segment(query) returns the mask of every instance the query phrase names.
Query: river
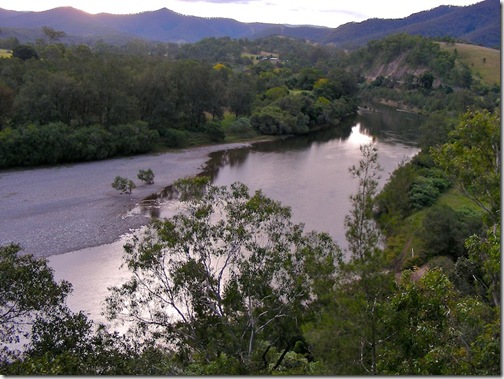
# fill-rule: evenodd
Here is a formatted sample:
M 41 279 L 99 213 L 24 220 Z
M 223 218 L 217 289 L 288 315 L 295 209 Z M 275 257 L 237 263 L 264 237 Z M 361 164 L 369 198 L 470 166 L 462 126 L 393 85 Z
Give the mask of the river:
M 346 247 L 343 224 L 345 216 L 350 209 L 349 197 L 357 188 L 357 181 L 351 177 L 348 170 L 351 165 L 357 164 L 360 158 L 359 146 L 369 143 L 374 139 L 378 152 L 378 160 L 383 169 L 380 185 L 384 184 L 390 174 L 401 161 L 409 159 L 419 151 L 414 142 L 419 123 L 419 116 L 379 107 L 377 111 L 361 110 L 356 118 L 337 128 L 323 130 L 303 136 L 210 152 L 200 174 L 210 176 L 215 185 L 227 185 L 237 181 L 246 184 L 251 190 L 260 189 L 268 196 L 292 208 L 293 222 L 304 222 L 306 229 L 329 232 L 342 248 Z M 72 310 L 84 310 L 94 321 L 105 321 L 104 317 L 100 314 L 109 286 L 120 284 L 128 278 L 128 273 L 120 267 L 123 243 L 128 237 L 127 233 L 114 242 L 49 257 L 49 264 L 54 269 L 56 280 L 66 279 L 72 283 L 74 290 L 67 302 Z M 146 201 L 140 201 L 128 211 L 130 215 L 153 217 L 170 217 L 176 210 L 176 204 L 168 195 L 168 191 L 158 191 Z

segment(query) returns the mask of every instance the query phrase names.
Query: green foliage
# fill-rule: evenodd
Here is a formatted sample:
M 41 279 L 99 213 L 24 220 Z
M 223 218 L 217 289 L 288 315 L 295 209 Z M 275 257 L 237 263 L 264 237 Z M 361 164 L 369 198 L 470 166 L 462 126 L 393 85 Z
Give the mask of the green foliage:
M 256 135 L 256 133 L 253 128 L 251 124 L 249 119 L 245 117 L 242 117 L 237 119 L 231 123 L 228 129 L 228 131 L 230 134 L 239 136 L 243 138 L 250 138 Z
M 115 189 L 125 194 L 130 194 L 135 187 L 136 189 L 136 186 L 132 180 L 120 176 L 116 176 L 114 180 L 111 185 Z
M 277 100 L 283 97 L 288 95 L 289 91 L 286 87 L 274 87 L 269 89 L 265 92 L 265 96 L 271 100 Z
M 315 47 L 299 41 L 288 41 L 277 38 L 251 41 L 232 41 L 227 38 L 212 38 L 193 45 L 151 46 L 147 44 L 131 43 L 120 49 L 101 44 L 92 48 L 82 45 L 42 44 L 36 47 L 42 59 L 0 59 L 0 133 L 10 127 L 12 131 L 0 137 L 9 149 L 0 158 L 4 167 L 27 166 L 109 158 L 113 156 L 143 153 L 164 147 L 181 147 L 191 144 L 225 141 L 226 129 L 218 124 L 228 109 L 238 117 L 262 116 L 266 112 L 274 122 L 259 121 L 265 134 L 294 134 L 303 133 L 318 125 L 336 124 L 344 117 L 356 111 L 356 78 L 334 64 L 334 49 Z M 270 48 L 275 51 L 274 56 L 286 55 L 281 64 L 273 65 L 268 60 L 248 68 L 250 61 L 242 59 L 241 53 L 246 50 L 266 51 Z M 329 102 L 314 104 L 315 98 L 311 92 L 296 98 L 288 94 L 314 85 L 309 82 L 327 77 L 327 86 L 318 88 Z M 42 152 L 29 156 L 31 138 Z M 60 39 L 60 32 L 45 28 L 48 38 Z M 281 111 L 262 110 L 267 105 L 278 107 Z M 322 65 L 314 73 L 310 67 L 318 62 Z M 15 151 L 14 146 L 23 146 L 20 152 Z M 215 52 L 210 47 L 221 46 Z
M 441 194 L 451 186 L 451 183 L 446 174 L 442 171 L 434 167 L 429 168 L 418 169 L 416 178 L 414 179 L 408 192 L 409 200 L 410 209 L 417 210 L 433 205 Z
M 145 123 L 137 121 L 131 124 L 123 125 L 113 125 L 109 130 L 115 141 L 115 146 L 116 154 L 125 155 L 129 155 L 150 152 L 159 138 L 157 131 L 149 130 Z
M 350 199 L 352 206 L 350 213 L 345 217 L 345 225 L 348 248 L 347 262 L 343 263 L 336 286 L 332 290 L 327 303 L 315 319 L 304 325 L 304 334 L 314 355 L 320 359 L 327 372 L 337 375 L 352 375 L 377 374 L 377 351 L 380 340 L 384 337 L 381 326 L 381 305 L 386 299 L 392 288 L 392 275 L 384 271 L 383 253 L 380 248 L 381 234 L 373 219 L 373 209 L 378 183 L 380 168 L 378 161 L 377 148 L 372 144 L 361 146 L 361 159 L 358 165 L 350 168 L 351 175 L 359 181 L 358 190 Z
M 486 290 L 488 296 L 496 306 L 500 306 L 501 302 L 501 264 L 501 248 L 500 235 L 501 237 L 500 223 L 491 229 L 488 229 L 485 237 L 474 235 L 467 239 L 465 245 L 469 253 L 469 260 L 482 270 L 482 276 L 481 280 Z
M 278 106 L 268 106 L 258 111 L 254 112 L 250 118 L 250 122 L 254 128 L 258 130 L 260 133 L 265 134 L 279 135 L 292 134 L 296 125 L 296 118 L 285 111 L 282 111 Z
M 32 124 L 23 127 L 0 129 L 0 167 L 8 167 L 25 166 L 105 159 L 118 154 L 125 155 L 144 153 L 151 150 L 159 138 L 157 132 L 148 129 L 144 123 L 138 122 L 130 125 L 117 125 L 108 130 L 97 125 L 74 129 L 63 123 L 52 123 L 40 126 Z
M 451 117 L 445 111 L 440 111 L 436 112 L 430 113 L 420 126 L 421 131 L 420 140 L 420 145 L 424 151 L 428 151 L 429 147 L 434 147 L 442 144 L 448 141 L 448 133 L 455 128 L 456 120 L 455 118 Z
M 349 170 L 353 177 L 359 180 L 358 192 L 350 197 L 352 208 L 349 215 L 345 217 L 346 238 L 349 245 L 349 250 L 352 255 L 352 261 L 364 263 L 376 254 L 379 249 L 380 233 L 373 219 L 373 213 L 374 199 L 377 194 L 378 181 L 381 168 L 378 162 L 378 157 L 377 148 L 372 144 L 360 146 L 362 158 L 359 162 L 359 166 L 352 166 Z
M 3 345 L 0 351 L 0 364 L 4 364 L 16 356 L 16 351 L 9 350 L 13 343 L 26 342 L 21 339 L 30 340 L 33 326 L 37 320 L 46 318 L 57 312 L 71 290 L 70 282 L 62 281 L 56 284 L 52 271 L 44 259 L 37 259 L 30 255 L 18 255 L 21 250 L 19 245 L 11 244 L 0 247 L 0 341 Z
M 12 55 L 14 58 L 18 58 L 24 61 L 31 59 L 37 59 L 39 58 L 37 53 L 35 49 L 31 46 L 27 45 L 16 45 L 12 50 Z
M 283 341 L 296 333 L 296 321 L 308 316 L 333 280 L 336 261 L 341 258 L 341 253 L 329 236 L 322 234 L 303 234 L 302 225 L 293 225 L 290 221 L 290 210 L 263 195 L 260 191 L 250 196 L 247 186 L 237 183 L 228 188 L 210 186 L 204 179 L 192 184 L 190 180 L 176 183 L 185 207 L 183 212 L 169 219 L 153 222 L 143 235 L 138 235 L 125 246 L 125 264 L 133 274 L 131 280 L 114 290 L 107 300 L 108 316 L 133 322 L 131 331 L 143 337 L 153 336 L 159 343 L 170 342 L 187 363 L 201 359 L 221 365 L 231 364 L 230 372 L 236 369 L 234 362 L 238 361 L 246 372 L 255 372 L 264 364 L 253 357 L 264 353 L 261 341 L 282 348 Z
M 445 205 L 438 205 L 428 209 L 422 222 L 422 227 L 420 233 L 423 243 L 424 250 L 428 257 L 447 255 L 455 259 L 466 254 L 464 246 L 465 240 L 472 235 L 480 235 L 482 227 L 481 215 L 475 212 L 470 211 L 466 212 L 461 211 L 457 212 Z
M 151 168 L 143 170 L 142 169 L 140 170 L 139 171 L 137 175 L 138 179 L 146 183 L 147 184 L 154 184 L 154 178 L 155 176 Z
M 500 197 L 501 163 L 500 116 L 497 112 L 493 114 L 486 110 L 467 111 L 460 118 L 459 124 L 450 134 L 450 140 L 436 150 L 433 154 L 436 161 L 448 174 L 454 178 L 464 194 L 474 201 L 487 213 L 489 223 L 496 223 L 500 218 Z
M 486 108 L 491 110 L 499 106 L 500 99 L 494 96 L 488 88 L 482 93 L 476 88 L 478 81 L 474 79 L 476 74 L 474 64 L 470 67 L 457 59 L 457 53 L 448 49 L 441 49 L 438 43 L 430 39 L 416 35 L 398 34 L 375 41 L 370 41 L 366 47 L 353 54 L 352 61 L 353 65 L 357 64 L 364 69 L 364 74 L 373 78 L 378 70 L 382 74 L 363 86 L 360 95 L 364 100 L 393 102 L 402 107 L 426 113 L 449 110 L 464 112 L 470 107 Z M 395 69 L 398 64 L 402 69 Z M 500 75 L 496 69 L 495 74 Z
M 418 177 L 413 183 L 409 192 L 409 201 L 412 208 L 417 210 L 426 207 L 433 205 L 439 196 L 440 194 L 439 188 L 435 185 L 433 180 L 430 178 Z
M 170 128 L 162 131 L 161 140 L 165 146 L 172 148 L 183 147 L 187 145 L 189 137 L 186 131 Z
M 394 374 L 405 375 L 475 375 L 477 366 L 481 364 L 481 357 L 476 357 L 472 353 L 476 343 L 482 339 L 488 326 L 493 324 L 493 316 L 488 306 L 474 298 L 458 298 L 452 284 L 441 270 L 429 270 L 418 280 L 413 279 L 411 271 L 404 273 L 393 296 L 383 306 L 383 320 L 390 337 L 383 341 L 378 360 L 378 371 L 386 375 Z M 487 369 L 494 373 L 499 371 L 498 360 L 488 365 Z M 486 347 L 494 354 L 494 345 L 487 340 Z
M 202 131 L 214 142 L 223 142 L 225 138 L 225 136 L 224 132 L 220 123 L 216 122 L 207 122 L 202 126 Z
M 417 175 L 415 170 L 415 166 L 410 162 L 402 161 L 392 173 L 388 180 L 381 191 L 376 197 L 376 216 L 381 228 L 389 233 L 393 233 L 403 222 L 404 218 L 410 214 L 411 209 L 409 193 L 414 180 Z

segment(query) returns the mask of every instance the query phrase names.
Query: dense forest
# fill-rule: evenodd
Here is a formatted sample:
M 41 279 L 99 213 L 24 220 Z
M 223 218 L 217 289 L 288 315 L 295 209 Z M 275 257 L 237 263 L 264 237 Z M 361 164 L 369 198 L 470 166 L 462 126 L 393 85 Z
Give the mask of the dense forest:
M 419 142 L 422 152 L 396 169 L 382 191 L 378 192 L 379 152 L 373 144 L 361 146 L 361 161 L 348 169 L 360 186 L 350 199 L 352 207 L 344 222 L 350 258 L 344 261 L 341 248 L 327 233 L 305 232 L 301 224 L 293 224 L 289 208 L 239 183 L 229 187 L 214 187 L 206 178 L 182 179 L 174 185 L 186 210 L 172 218 L 153 221 L 145 231 L 125 245 L 125 262 L 132 279 L 110 290 L 105 312 L 110 321 L 124 322 L 130 330 L 122 335 L 67 309 L 65 299 L 72 289 L 68 282 L 56 282 L 45 260 L 23 255 L 18 245 L 0 246 L 0 370 L 1 374 L 165 375 L 500 375 L 500 184 L 501 162 L 500 127 L 500 87 L 483 79 L 452 50 L 444 50 L 436 40 L 401 34 L 370 42 L 364 48 L 350 52 L 288 38 L 272 37 L 253 41 L 211 38 L 187 45 L 134 43 L 123 46 L 69 46 L 58 43 L 55 31 L 47 30 L 47 38 L 33 45 L 12 44 L 12 53 L 0 59 L 0 167 L 5 168 L 93 160 L 199 144 L 252 139 L 265 135 L 289 135 L 307 133 L 318 128 L 337 128 L 342 119 L 377 101 L 426 115 Z M 11 346 L 22 338 L 27 342 L 21 352 Z

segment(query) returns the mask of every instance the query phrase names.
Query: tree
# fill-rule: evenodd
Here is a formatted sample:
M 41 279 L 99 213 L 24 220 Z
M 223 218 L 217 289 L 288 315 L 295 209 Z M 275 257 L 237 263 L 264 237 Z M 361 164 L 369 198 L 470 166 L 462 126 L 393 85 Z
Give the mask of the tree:
M 252 196 L 245 185 L 236 182 L 228 188 L 211 186 L 205 178 L 191 180 L 185 179 L 175 183 L 184 207 L 182 212 L 169 219 L 154 221 L 142 235 L 137 235 L 125 246 L 124 263 L 132 273 L 131 280 L 112 289 L 112 294 L 107 300 L 107 311 L 109 318 L 132 322 L 130 332 L 146 338 L 152 337 L 160 344 L 174 346 L 179 356 L 187 362 L 218 362 L 224 355 L 239 362 L 243 373 L 257 372 L 264 367 L 268 350 L 274 346 L 286 352 L 294 347 L 294 343 L 300 335 L 299 325 L 331 284 L 334 277 L 336 261 L 341 258 L 339 249 L 327 234 L 304 233 L 302 224 L 295 225 L 290 222 L 290 209 L 256 191 Z
M 468 251 L 470 261 L 482 268 L 483 274 L 478 284 L 482 283 L 489 297 L 496 307 L 500 307 L 501 299 L 501 264 L 501 245 L 500 240 L 501 232 L 500 224 L 493 228 L 488 228 L 486 237 L 481 237 L 477 235 L 473 235 L 466 240 L 465 245 Z
M 23 59 L 21 60 L 25 61 L 29 59 L 37 59 L 39 58 L 37 53 L 35 49 L 31 46 L 25 45 L 18 45 L 12 49 L 12 56 L 18 58 Z
M 51 27 L 43 26 L 42 29 L 43 33 L 52 41 L 57 41 L 62 38 L 66 36 L 66 33 L 63 31 L 57 31 Z
M 384 291 L 391 278 L 383 272 L 383 254 L 380 248 L 382 244 L 382 236 L 373 217 L 373 209 L 377 193 L 379 174 L 381 168 L 378 162 L 377 148 L 372 143 L 360 147 L 362 157 L 358 166 L 352 166 L 349 170 L 353 177 L 359 180 L 358 192 L 350 197 L 352 207 L 349 215 L 345 217 L 346 236 L 350 258 L 347 268 L 349 274 L 358 294 L 362 295 L 361 306 L 362 318 L 364 322 L 363 331 L 360 335 L 361 343 L 363 348 L 361 362 L 364 368 L 373 374 L 376 374 L 378 333 L 378 324 L 379 320 L 377 308 L 379 304 L 386 295 Z M 365 356 L 367 350 L 369 357 Z
M 352 207 L 349 215 L 345 217 L 346 238 L 348 243 L 348 249 L 351 254 L 351 262 L 365 266 L 376 259 L 379 255 L 379 248 L 381 240 L 381 234 L 374 220 L 373 215 L 374 200 L 377 194 L 379 172 L 382 170 L 378 162 L 378 156 L 377 149 L 372 142 L 371 144 L 360 146 L 362 156 L 358 166 L 353 165 L 349 170 L 353 177 L 359 180 L 358 192 L 350 197 Z M 358 274 L 366 274 L 366 272 L 361 272 Z
M 427 209 L 418 234 L 422 239 L 425 252 L 428 257 L 441 256 L 451 256 L 454 260 L 466 254 L 466 250 L 464 246 L 466 239 L 472 235 L 479 235 L 482 229 L 481 214 L 473 211 L 466 210 L 457 212 L 447 205 L 436 205 Z
M 132 191 L 136 186 L 132 180 L 120 176 L 116 176 L 113 182 L 112 183 L 112 187 L 122 193 L 130 194 Z
M 305 335 L 315 356 L 322 360 L 329 373 L 335 375 L 352 375 L 377 374 L 378 350 L 380 341 L 384 338 L 381 328 L 381 308 L 392 288 L 393 276 L 385 270 L 381 245 L 381 234 L 373 218 L 373 210 L 377 188 L 380 168 L 376 146 L 372 143 L 360 147 L 362 157 L 358 165 L 350 167 L 349 171 L 359 182 L 357 193 L 350 197 L 352 207 L 350 213 L 345 218 L 346 237 L 348 244 L 347 262 L 343 263 L 334 289 L 331 293 L 332 298 L 319 314 L 318 318 L 304 326 Z
M 479 375 L 483 372 L 500 375 L 499 353 L 498 349 L 500 337 L 495 335 L 495 322 L 499 320 L 498 314 L 493 314 L 489 306 L 476 298 L 469 297 L 459 298 L 453 285 L 441 269 L 429 270 L 419 279 L 414 279 L 412 271 L 405 271 L 398 282 L 394 293 L 382 307 L 383 326 L 389 337 L 384 341 L 379 353 L 378 368 L 381 374 L 392 375 Z
M 460 117 L 460 121 L 456 128 L 449 134 L 450 140 L 432 153 L 436 161 L 447 173 L 457 179 L 457 183 L 464 194 L 482 208 L 487 214 L 489 224 L 495 224 L 500 218 L 500 193 L 501 171 L 501 152 L 500 115 L 486 110 L 476 110 L 467 112 Z
M 19 256 L 21 249 L 19 245 L 11 244 L 0 247 L 0 342 L 2 346 L 0 353 L 0 362 L 5 363 L 20 353 L 8 347 L 30 340 L 33 326 L 37 319 L 42 319 L 58 312 L 71 290 L 71 284 L 65 281 L 55 282 L 52 270 L 48 266 L 44 259 L 37 259 L 30 255 Z
M 255 95 L 254 90 L 254 83 L 248 75 L 242 74 L 238 74 L 230 79 L 227 89 L 227 97 L 230 110 L 238 117 L 241 116 L 247 116 L 251 114 Z

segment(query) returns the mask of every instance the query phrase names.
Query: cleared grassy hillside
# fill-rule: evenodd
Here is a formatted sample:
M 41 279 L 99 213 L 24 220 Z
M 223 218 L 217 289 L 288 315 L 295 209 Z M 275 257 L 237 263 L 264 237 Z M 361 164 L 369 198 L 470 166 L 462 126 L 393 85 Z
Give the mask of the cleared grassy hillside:
M 0 49 L 0 58 L 7 58 L 11 57 L 12 53 L 10 50 L 2 49 Z
M 495 49 L 474 45 L 457 43 L 453 44 L 441 43 L 441 48 L 452 51 L 456 49 L 458 54 L 458 59 L 462 62 L 468 65 L 475 74 L 480 77 L 482 81 L 488 84 L 496 84 L 500 85 L 501 77 L 500 73 L 501 67 L 500 51 Z

